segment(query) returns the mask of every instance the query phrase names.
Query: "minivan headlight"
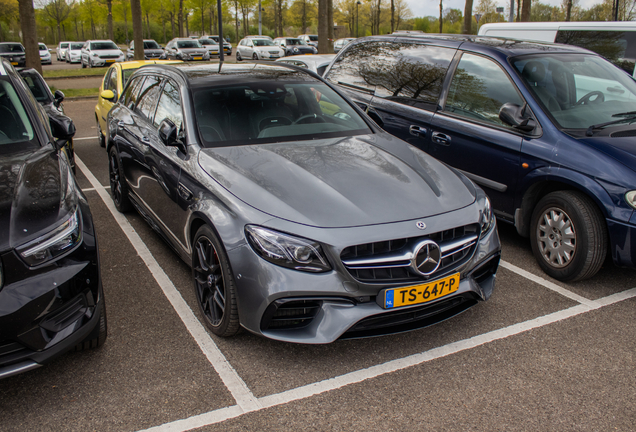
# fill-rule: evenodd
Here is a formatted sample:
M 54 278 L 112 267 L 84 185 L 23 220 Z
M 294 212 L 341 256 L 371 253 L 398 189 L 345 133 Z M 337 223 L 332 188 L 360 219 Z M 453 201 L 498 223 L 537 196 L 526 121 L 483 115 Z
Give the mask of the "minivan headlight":
M 625 194 L 625 198 L 627 202 L 632 208 L 636 209 L 636 190 L 632 190 L 634 191 L 630 191 Z
M 57 258 L 76 248 L 82 242 L 82 225 L 81 210 L 78 208 L 70 217 L 47 233 L 32 241 L 17 248 L 17 250 L 23 260 L 31 267 L 40 265 Z
M 481 225 L 481 235 L 485 234 L 492 226 L 494 221 L 494 216 L 489 198 L 485 197 L 484 200 L 484 206 L 482 210 L 480 223 Z
M 264 259 L 277 265 L 298 270 L 310 272 L 323 272 L 331 270 L 331 267 L 323 253 L 320 244 L 311 240 L 282 233 L 269 229 L 252 225 L 245 226 L 246 238 L 254 250 Z

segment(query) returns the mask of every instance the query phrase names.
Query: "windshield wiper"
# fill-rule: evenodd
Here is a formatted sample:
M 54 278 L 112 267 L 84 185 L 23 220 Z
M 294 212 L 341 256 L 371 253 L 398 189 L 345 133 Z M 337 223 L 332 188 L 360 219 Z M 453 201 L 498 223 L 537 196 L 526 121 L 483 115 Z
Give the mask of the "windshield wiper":
M 593 132 L 595 129 L 599 129 L 615 124 L 636 120 L 636 115 L 632 115 L 631 117 L 626 117 L 621 119 L 608 122 L 594 125 L 592 125 L 588 128 L 586 132 L 586 136 L 593 136 Z M 612 117 L 623 115 L 629 115 L 633 113 L 623 113 L 621 114 L 616 114 Z M 632 114 L 636 114 L 636 111 L 635 113 Z
M 627 112 L 614 114 L 611 116 L 614 117 L 629 116 L 636 115 L 636 111 L 629 111 L 631 112 Z
M 373 90 L 360 86 L 344 82 L 338 81 L 337 83 L 340 85 L 348 87 L 365 92 L 369 94 L 373 95 L 375 94 L 375 90 Z

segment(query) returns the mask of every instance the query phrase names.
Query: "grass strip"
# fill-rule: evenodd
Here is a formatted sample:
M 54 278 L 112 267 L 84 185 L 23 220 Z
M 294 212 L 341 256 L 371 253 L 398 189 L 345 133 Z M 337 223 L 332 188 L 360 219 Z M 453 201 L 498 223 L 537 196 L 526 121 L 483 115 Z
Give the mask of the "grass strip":
M 57 90 L 61 90 L 64 94 L 66 98 L 79 97 L 91 96 L 97 98 L 98 96 L 99 88 L 68 89 L 59 89 L 54 86 L 50 86 L 51 92 L 53 93 Z
M 89 68 L 87 69 L 67 69 L 49 70 L 45 70 L 43 74 L 44 78 L 52 78 L 75 77 L 80 77 L 87 76 L 85 77 L 103 76 L 109 68 Z

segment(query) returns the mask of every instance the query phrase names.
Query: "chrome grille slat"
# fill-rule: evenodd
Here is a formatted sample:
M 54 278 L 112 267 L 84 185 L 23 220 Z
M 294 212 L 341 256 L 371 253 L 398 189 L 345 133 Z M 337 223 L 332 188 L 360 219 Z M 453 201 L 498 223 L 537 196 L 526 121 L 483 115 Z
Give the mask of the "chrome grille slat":
M 362 282 L 392 282 L 426 280 L 436 277 L 454 270 L 467 261 L 474 251 L 479 237 L 479 226 L 475 224 L 437 232 L 414 238 L 393 239 L 365 244 L 353 245 L 344 249 L 341 254 L 341 261 L 354 278 Z M 426 277 L 411 270 L 411 261 L 420 244 L 426 240 L 433 240 L 438 244 L 442 253 L 440 266 L 436 272 Z

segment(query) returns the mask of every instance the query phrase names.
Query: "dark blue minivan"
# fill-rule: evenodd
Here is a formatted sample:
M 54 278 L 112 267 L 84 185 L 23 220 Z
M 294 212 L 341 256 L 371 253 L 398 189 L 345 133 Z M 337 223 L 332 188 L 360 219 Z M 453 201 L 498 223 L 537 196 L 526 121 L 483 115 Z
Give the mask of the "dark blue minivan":
M 341 52 L 325 73 L 325 78 L 343 89 L 384 129 L 459 170 L 487 191 L 499 220 L 513 223 L 521 235 L 530 237 L 534 255 L 544 271 L 558 280 L 575 281 L 591 277 L 599 270 L 609 251 L 615 265 L 636 268 L 636 82 L 628 75 L 595 53 L 572 46 L 536 43 L 488 37 L 396 33 L 392 35 L 369 37 L 352 42 Z

